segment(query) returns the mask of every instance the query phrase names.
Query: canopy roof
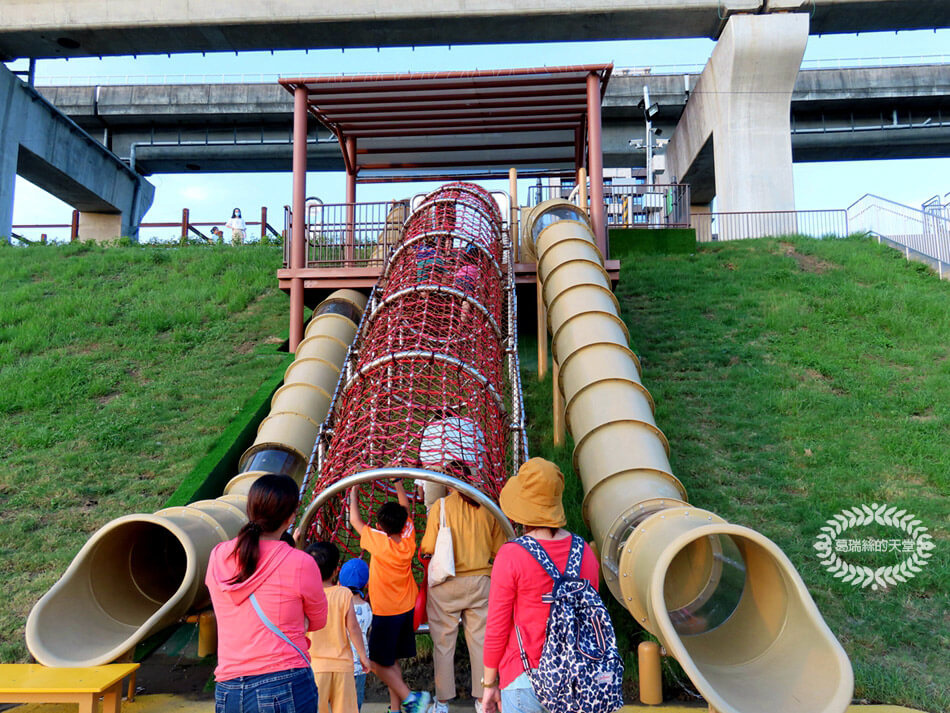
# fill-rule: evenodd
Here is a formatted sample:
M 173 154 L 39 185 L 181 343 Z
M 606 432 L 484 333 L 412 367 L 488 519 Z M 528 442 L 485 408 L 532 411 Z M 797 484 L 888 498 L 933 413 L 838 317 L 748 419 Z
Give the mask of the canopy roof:
M 339 139 L 348 171 L 361 181 L 468 177 L 487 178 L 505 173 L 514 166 L 522 176 L 560 174 L 571 175 L 586 162 L 587 124 L 587 78 L 592 72 L 599 77 L 601 101 L 613 66 L 609 64 L 506 70 L 322 77 L 279 80 L 290 93 L 303 86 L 308 92 L 308 110 Z M 355 162 L 347 150 L 347 142 L 355 143 Z

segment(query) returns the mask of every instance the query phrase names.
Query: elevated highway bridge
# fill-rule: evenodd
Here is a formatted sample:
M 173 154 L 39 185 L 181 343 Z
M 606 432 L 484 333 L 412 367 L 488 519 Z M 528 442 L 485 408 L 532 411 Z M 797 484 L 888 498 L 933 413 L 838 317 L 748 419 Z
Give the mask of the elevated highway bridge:
M 275 2 L 232 0 L 133 2 L 126 0 L 4 0 L 0 5 L 0 59 L 98 56 L 182 52 L 529 42 L 695 37 L 717 38 L 732 15 L 784 12 L 808 12 L 812 34 L 930 28 L 950 26 L 950 4 L 945 0 L 669 0 L 448 0 L 437 4 L 420 0 L 354 0 L 344 3 L 322 3 L 311 0 L 282 0 Z
M 38 88 L 45 98 L 125 160 L 134 159 L 136 169 L 143 173 L 290 171 L 293 98 L 275 82 L 246 84 L 229 83 L 101 86 L 50 86 Z M 797 162 L 950 156 L 950 64 L 805 70 L 798 75 L 791 101 L 792 158 Z M 644 139 L 643 113 L 637 106 L 646 85 L 660 110 L 652 122 L 662 130 L 661 139 L 671 136 L 699 74 L 654 74 L 641 70 L 616 69 L 609 83 L 602 110 L 604 161 L 606 167 L 643 166 L 645 149 L 630 146 L 629 139 Z M 344 167 L 337 140 L 321 127 L 314 127 L 308 158 L 309 170 L 342 171 Z

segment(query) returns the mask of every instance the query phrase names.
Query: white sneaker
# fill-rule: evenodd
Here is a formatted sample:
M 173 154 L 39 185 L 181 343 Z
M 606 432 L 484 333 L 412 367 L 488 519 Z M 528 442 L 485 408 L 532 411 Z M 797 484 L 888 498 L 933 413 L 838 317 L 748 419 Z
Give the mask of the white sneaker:
M 428 713 L 448 713 L 448 704 L 437 700 L 428 708 Z
M 477 699 L 476 698 L 474 706 L 476 713 L 483 713 L 483 708 L 481 700 Z

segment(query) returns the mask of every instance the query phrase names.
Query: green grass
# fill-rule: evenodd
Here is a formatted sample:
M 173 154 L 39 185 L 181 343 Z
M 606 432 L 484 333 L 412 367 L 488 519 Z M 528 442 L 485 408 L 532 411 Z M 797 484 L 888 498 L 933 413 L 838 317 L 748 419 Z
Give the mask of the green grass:
M 888 248 L 860 239 L 829 240 L 753 240 L 702 247 L 697 254 L 624 258 L 617 295 L 657 407 L 656 420 L 671 442 L 671 462 L 694 504 L 772 537 L 790 557 L 855 664 L 856 698 L 949 711 L 950 549 L 946 523 L 950 454 L 950 285 Z M 23 626 L 31 605 L 50 587 L 91 533 L 117 515 L 160 509 L 205 457 L 285 357 L 273 349 L 286 330 L 287 301 L 274 287 L 279 250 L 260 247 L 110 247 L 75 245 L 0 249 L 0 510 L 0 570 L 5 584 L 0 602 L 0 661 L 24 661 Z M 911 581 L 876 593 L 840 583 L 822 569 L 811 547 L 822 523 L 844 507 L 883 501 L 915 512 L 931 528 L 937 547 L 930 563 Z M 551 447 L 551 382 L 537 382 L 531 342 L 521 344 L 531 454 L 549 457 L 571 475 L 571 445 Z M 616 602 L 608 601 L 631 672 L 635 670 L 635 646 L 645 635 Z M 569 476 L 566 495 L 571 529 L 589 536 L 580 518 L 581 491 L 578 479 Z M 683 676 L 670 666 L 668 694 Z
M 276 288 L 275 272 L 281 261 L 279 248 L 247 246 L 238 251 L 224 247 L 100 247 L 88 244 L 26 248 L 0 247 L 0 507 L 0 571 L 4 582 L 0 615 L 0 662 L 26 661 L 23 632 L 26 615 L 37 599 L 53 584 L 91 533 L 113 518 L 133 512 L 157 511 L 209 451 L 250 397 L 286 358 L 275 349 L 286 333 L 287 300 Z
M 950 285 L 922 266 L 905 262 L 898 252 L 858 237 L 840 240 L 750 240 L 702 247 L 694 256 L 631 256 L 623 261 L 617 294 L 634 348 L 643 363 L 643 381 L 656 400 L 656 422 L 670 440 L 672 467 L 687 489 L 691 503 L 768 535 L 791 558 L 829 625 L 851 657 L 856 679 L 855 699 L 909 705 L 933 711 L 950 711 L 950 539 L 947 531 L 950 417 Z M 883 502 L 912 511 L 930 527 L 936 546 L 929 564 L 911 580 L 881 592 L 840 583 L 820 566 L 812 546 L 824 522 L 845 507 Z M 524 352 L 524 380 L 528 412 L 533 424 L 532 454 L 553 457 L 567 473 L 571 451 L 550 447 L 550 380 L 538 385 L 533 358 Z M 625 645 L 634 644 L 644 635 L 618 605 L 611 609 Z M 871 566 L 891 565 L 895 555 L 845 555 L 846 559 Z M 574 505 L 570 525 L 580 530 L 579 487 L 575 479 L 564 501 Z M 868 528 L 854 532 L 853 537 L 888 537 Z

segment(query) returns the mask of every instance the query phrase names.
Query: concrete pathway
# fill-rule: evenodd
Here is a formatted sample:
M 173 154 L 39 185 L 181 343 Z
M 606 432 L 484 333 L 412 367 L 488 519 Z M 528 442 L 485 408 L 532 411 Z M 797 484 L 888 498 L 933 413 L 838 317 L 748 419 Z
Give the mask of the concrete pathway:
M 182 697 L 165 694 L 140 695 L 132 702 L 123 701 L 121 707 L 122 713 L 213 713 L 214 705 L 210 700 L 193 700 Z M 649 709 L 661 713 L 702 713 L 709 709 L 703 705 L 695 705 L 672 704 L 659 706 L 628 705 L 623 708 L 620 713 L 643 713 Z M 76 713 L 75 704 L 29 704 L 14 708 L 11 712 L 20 713 Z M 848 713 L 921 713 L 914 709 L 890 705 L 853 705 L 848 708 Z M 365 703 L 360 713 L 386 713 L 387 707 L 385 703 Z M 450 713 L 473 713 L 473 707 L 470 702 L 450 705 Z

